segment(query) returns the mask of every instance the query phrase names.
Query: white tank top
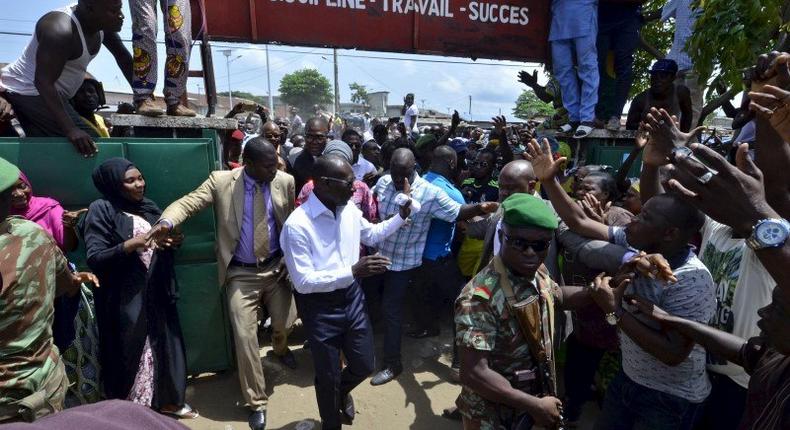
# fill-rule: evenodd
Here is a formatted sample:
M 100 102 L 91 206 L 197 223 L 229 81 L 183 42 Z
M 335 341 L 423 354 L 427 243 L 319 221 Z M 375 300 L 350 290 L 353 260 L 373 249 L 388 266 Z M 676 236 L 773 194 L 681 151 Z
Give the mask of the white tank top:
M 36 68 L 36 55 L 39 44 L 35 33 L 21 56 L 14 62 L 8 65 L 0 71 L 0 86 L 11 92 L 27 96 L 36 96 L 40 94 L 34 84 Z M 74 13 L 77 4 L 55 11 L 68 14 L 75 24 L 80 37 L 82 48 L 82 55 L 76 59 L 67 61 L 61 74 L 55 84 L 56 89 L 61 96 L 69 99 L 73 97 L 83 83 L 88 65 L 96 55 L 91 55 L 87 46 L 81 25 Z M 100 42 L 103 42 L 103 32 L 99 31 Z

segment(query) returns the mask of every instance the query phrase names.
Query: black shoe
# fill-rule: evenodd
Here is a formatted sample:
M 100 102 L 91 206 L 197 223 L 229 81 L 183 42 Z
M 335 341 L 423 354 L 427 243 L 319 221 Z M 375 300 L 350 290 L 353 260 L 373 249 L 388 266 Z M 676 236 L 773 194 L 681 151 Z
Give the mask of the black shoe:
M 353 398 L 349 392 L 343 399 L 343 403 L 341 406 L 341 421 L 343 425 L 352 425 L 355 417 L 355 408 Z
M 280 362 L 287 367 L 293 370 L 297 369 L 298 365 L 295 357 L 293 353 L 289 350 L 283 355 L 278 355 L 277 357 Z
M 248 423 L 251 430 L 264 430 L 266 425 L 266 410 L 260 411 L 253 411 L 250 415 L 248 419 Z
M 394 366 L 389 365 L 374 375 L 371 380 L 371 385 L 376 386 L 382 385 L 389 382 L 397 377 L 403 370 L 402 365 L 399 364 Z
M 423 330 L 418 330 L 408 333 L 407 332 L 407 336 L 415 339 L 419 339 L 439 336 L 440 332 L 439 330 L 429 330 L 425 329 Z

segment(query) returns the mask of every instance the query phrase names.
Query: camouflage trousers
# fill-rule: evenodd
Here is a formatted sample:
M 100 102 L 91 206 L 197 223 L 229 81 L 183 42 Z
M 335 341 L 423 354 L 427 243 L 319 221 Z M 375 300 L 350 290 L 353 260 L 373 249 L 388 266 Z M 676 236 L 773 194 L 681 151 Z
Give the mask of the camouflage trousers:
M 14 422 L 32 422 L 47 415 L 63 410 L 65 396 L 69 385 L 64 366 L 63 361 L 59 361 L 54 370 L 44 383 L 40 390 L 24 398 L 9 404 L 0 405 L 0 424 L 4 424 Z
M 165 24 L 165 40 L 166 50 L 164 94 L 167 105 L 178 104 L 186 89 L 192 40 L 191 33 L 191 12 L 189 0 L 132 0 L 130 4 L 133 38 L 133 88 L 135 101 L 143 100 L 151 97 L 157 84 L 158 69 L 156 37 L 157 33 L 157 2 L 161 7 Z

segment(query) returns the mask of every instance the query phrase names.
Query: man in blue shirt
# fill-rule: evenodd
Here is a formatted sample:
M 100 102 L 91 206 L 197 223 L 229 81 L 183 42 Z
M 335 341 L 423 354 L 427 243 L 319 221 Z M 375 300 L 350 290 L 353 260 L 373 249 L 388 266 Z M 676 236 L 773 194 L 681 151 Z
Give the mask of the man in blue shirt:
M 418 305 L 415 314 L 418 329 L 406 335 L 416 339 L 437 336 L 440 331 L 441 314 L 451 315 L 453 310 L 452 304 L 463 286 L 464 282 L 458 266 L 451 253 L 451 247 L 455 230 L 455 223 L 435 218 L 431 220 L 422 259 L 421 274 L 415 277 L 417 284 L 415 289 Z M 457 154 L 450 146 L 442 145 L 434 150 L 430 170 L 424 175 L 423 179 L 439 188 L 460 205 L 465 203 L 462 193 L 453 185 L 451 180 L 457 167 Z
M 598 0 L 552 0 L 552 19 L 549 38 L 552 50 L 553 72 L 561 87 L 563 105 L 567 109 L 569 116 L 569 123 L 559 127 L 562 132 L 569 133 L 575 128 L 574 138 L 585 138 L 593 129 L 598 96 L 599 76 L 596 43 L 598 26 L 597 15 Z M 577 69 L 574 68 L 573 56 L 575 51 Z

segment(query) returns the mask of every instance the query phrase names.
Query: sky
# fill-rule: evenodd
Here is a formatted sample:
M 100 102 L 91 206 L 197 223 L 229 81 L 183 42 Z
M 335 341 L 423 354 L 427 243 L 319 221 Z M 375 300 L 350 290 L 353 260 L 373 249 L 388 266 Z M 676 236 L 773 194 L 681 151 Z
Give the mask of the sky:
M 389 104 L 401 104 L 403 95 L 413 92 L 418 106 L 446 112 L 456 109 L 465 119 L 469 119 L 469 96 L 472 96 L 471 120 L 488 119 L 501 113 L 513 121 L 512 111 L 517 97 L 526 86 L 516 81 L 519 70 L 543 70 L 539 64 L 485 60 L 473 61 L 464 58 L 400 54 L 351 50 L 338 50 L 340 102 L 350 101 L 349 83 L 355 82 L 366 86 L 369 91 L 390 91 Z M 225 56 L 220 51 L 232 48 L 230 67 L 230 88 L 234 91 L 245 91 L 261 95 L 267 95 L 266 64 L 264 46 L 218 42 L 212 46 L 217 88 L 220 92 L 228 91 L 228 76 Z M 333 83 L 332 49 L 270 45 L 269 59 L 272 91 L 276 96 L 280 80 L 286 74 L 302 68 L 316 68 Z M 3 0 L 4 12 L 0 18 L 0 32 L 32 33 L 36 21 L 48 11 L 58 9 L 68 4 L 68 0 L 49 0 L 19 1 Z M 110 53 L 103 49 L 89 67 L 89 72 L 103 82 L 107 91 L 131 92 Z M 0 34 L 0 63 L 13 62 L 22 52 L 31 37 Z M 131 39 L 131 22 L 128 11 L 128 1 L 124 1 L 125 22 L 120 36 L 126 40 Z M 188 90 L 195 93 L 204 91 L 202 78 L 189 78 Z M 192 49 L 191 70 L 200 69 L 199 46 Z M 374 58 L 354 58 L 353 56 L 394 57 L 398 60 Z M 160 16 L 158 41 L 164 40 Z M 156 93 L 161 94 L 162 63 L 160 62 L 160 82 Z M 164 59 L 164 46 L 159 44 L 159 57 Z M 432 61 L 462 62 L 462 64 L 437 63 Z M 541 84 L 547 80 L 540 72 Z M 126 45 L 131 51 L 131 41 Z

